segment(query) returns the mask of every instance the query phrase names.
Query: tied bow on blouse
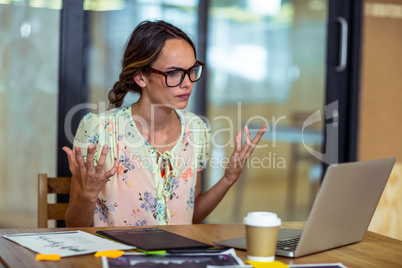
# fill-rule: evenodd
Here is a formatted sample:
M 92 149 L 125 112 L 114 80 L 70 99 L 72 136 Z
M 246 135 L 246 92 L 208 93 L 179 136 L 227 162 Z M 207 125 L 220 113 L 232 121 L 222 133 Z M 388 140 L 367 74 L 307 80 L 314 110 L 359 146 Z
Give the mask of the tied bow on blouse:
M 166 215 L 165 219 L 167 224 L 171 223 L 170 222 L 171 216 L 168 207 L 168 203 L 169 197 L 172 191 L 172 186 L 178 174 L 178 169 L 176 159 L 171 151 L 166 151 L 162 153 L 156 150 L 159 155 L 158 163 L 157 178 L 157 183 L 156 192 L 158 201 L 164 197 L 165 203 L 165 209 Z M 166 168 L 161 173 L 161 167 L 163 166 Z

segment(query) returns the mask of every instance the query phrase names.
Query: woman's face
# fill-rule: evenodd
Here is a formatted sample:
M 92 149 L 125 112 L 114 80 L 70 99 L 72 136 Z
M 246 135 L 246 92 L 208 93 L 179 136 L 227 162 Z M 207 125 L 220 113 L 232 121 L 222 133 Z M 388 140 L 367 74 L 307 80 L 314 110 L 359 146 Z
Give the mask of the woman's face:
M 184 109 L 187 105 L 195 82 L 190 82 L 188 75 L 186 74 L 181 84 L 174 87 L 168 87 L 166 84 L 165 76 L 155 73 L 151 73 L 148 77 L 144 76 L 144 80 L 146 81 L 146 86 L 142 89 L 142 94 L 149 99 L 152 104 L 164 104 L 176 109 Z M 182 39 L 170 39 L 166 41 L 159 57 L 150 67 L 163 72 L 169 72 L 177 69 L 186 70 L 193 66 L 196 62 L 194 52 L 192 47 L 189 43 Z

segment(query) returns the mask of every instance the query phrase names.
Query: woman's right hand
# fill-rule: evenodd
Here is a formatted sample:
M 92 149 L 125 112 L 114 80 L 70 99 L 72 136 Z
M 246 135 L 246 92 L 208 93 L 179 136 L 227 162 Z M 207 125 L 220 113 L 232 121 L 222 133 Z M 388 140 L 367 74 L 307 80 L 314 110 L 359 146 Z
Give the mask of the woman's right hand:
M 75 149 L 75 154 L 70 148 L 66 147 L 61 148 L 67 155 L 69 163 L 69 168 L 78 185 L 78 194 L 80 197 L 89 201 L 95 202 L 100 191 L 104 188 L 110 177 L 111 177 L 118 171 L 119 163 L 117 158 L 113 166 L 109 171 L 104 171 L 104 167 L 108 150 L 108 146 L 104 145 L 97 165 L 94 164 L 95 148 L 93 145 L 89 145 L 87 151 L 87 157 L 85 162 L 80 147 L 76 146 Z

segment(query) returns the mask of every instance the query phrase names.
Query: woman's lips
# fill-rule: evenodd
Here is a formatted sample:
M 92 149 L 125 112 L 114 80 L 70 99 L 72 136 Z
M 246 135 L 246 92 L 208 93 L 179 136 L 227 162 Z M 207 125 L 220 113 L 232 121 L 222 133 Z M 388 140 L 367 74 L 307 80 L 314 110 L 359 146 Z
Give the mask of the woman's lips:
M 186 94 L 177 95 L 176 97 L 181 99 L 184 100 L 190 99 L 189 98 L 191 94 L 190 93 L 186 93 Z

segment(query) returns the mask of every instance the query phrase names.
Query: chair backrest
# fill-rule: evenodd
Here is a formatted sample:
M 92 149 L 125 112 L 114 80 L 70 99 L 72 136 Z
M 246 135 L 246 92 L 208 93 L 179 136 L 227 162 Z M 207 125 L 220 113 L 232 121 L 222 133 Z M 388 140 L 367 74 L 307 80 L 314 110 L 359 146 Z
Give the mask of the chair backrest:
M 47 174 L 39 174 L 38 177 L 38 228 L 48 228 L 48 220 L 65 220 L 65 213 L 68 207 L 68 203 L 48 203 L 48 194 L 70 194 L 70 187 L 71 177 L 48 177 Z

